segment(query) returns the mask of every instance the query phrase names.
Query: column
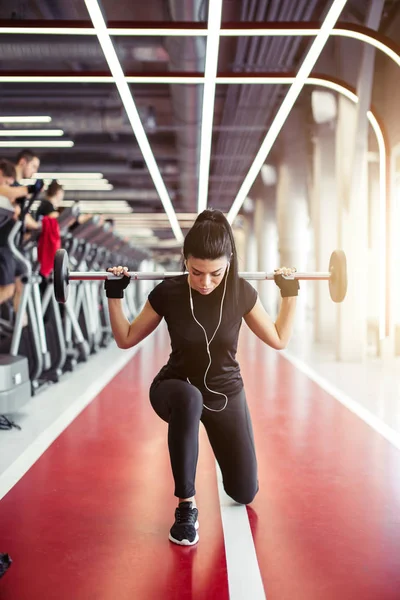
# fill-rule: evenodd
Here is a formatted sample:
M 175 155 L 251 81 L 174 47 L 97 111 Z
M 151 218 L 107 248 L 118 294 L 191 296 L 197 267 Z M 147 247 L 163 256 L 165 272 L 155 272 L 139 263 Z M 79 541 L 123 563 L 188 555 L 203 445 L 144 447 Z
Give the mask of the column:
M 335 137 L 334 122 L 316 126 L 314 137 L 314 158 L 312 204 L 311 211 L 314 234 L 315 264 L 315 271 L 328 271 L 330 256 L 337 245 L 337 201 L 335 169 Z M 327 282 L 315 282 L 314 289 L 314 338 L 316 342 L 329 343 L 334 347 L 336 338 L 336 308 L 331 299 Z

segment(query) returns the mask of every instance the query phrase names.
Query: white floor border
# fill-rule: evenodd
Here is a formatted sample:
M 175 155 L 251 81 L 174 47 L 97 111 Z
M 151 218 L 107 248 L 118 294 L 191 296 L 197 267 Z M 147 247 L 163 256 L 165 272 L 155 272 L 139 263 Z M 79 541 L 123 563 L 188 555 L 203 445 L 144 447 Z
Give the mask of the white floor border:
M 306 363 L 285 350 L 280 353 L 286 359 L 324 390 L 340 402 L 345 407 L 356 415 L 373 429 L 383 436 L 388 441 L 398 449 L 400 449 L 400 434 L 344 392 L 338 388 L 324 377 L 320 375 Z
M 141 346 L 142 342 L 133 348 L 124 352 L 104 371 L 99 375 L 75 401 L 48 427 L 25 449 L 22 453 L 0 476 L 0 501 L 9 492 L 57 438 L 74 420 L 93 400 L 101 391 L 130 360 L 134 356 Z M 85 375 L 82 370 L 80 375 Z M 66 381 L 56 385 L 62 385 Z
M 247 511 L 246 506 L 237 504 L 225 493 L 222 480 L 222 474 L 216 462 L 217 477 L 223 530 L 225 545 L 225 550 L 228 576 L 229 596 L 230 600 L 267 600 L 262 580 Z

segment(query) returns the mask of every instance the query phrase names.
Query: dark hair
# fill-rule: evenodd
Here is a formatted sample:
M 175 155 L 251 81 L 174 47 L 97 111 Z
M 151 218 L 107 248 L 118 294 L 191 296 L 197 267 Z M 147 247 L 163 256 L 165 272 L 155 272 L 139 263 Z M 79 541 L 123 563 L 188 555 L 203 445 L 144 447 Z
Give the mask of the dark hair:
M 231 304 L 234 309 L 238 300 L 238 288 L 239 282 L 237 252 L 232 229 L 224 214 L 220 210 L 208 209 L 199 214 L 194 224 L 187 234 L 184 241 L 183 249 L 184 261 L 190 256 L 195 257 L 193 258 L 215 260 L 225 255 L 230 263 L 227 286 L 231 300 Z
M 39 158 L 36 153 L 28 149 L 23 149 L 25 150 L 20 151 L 17 156 L 16 159 L 16 164 L 18 165 L 21 160 L 24 159 L 28 162 L 29 162 L 35 158 Z
M 9 161 L 5 159 L 0 159 L 0 170 L 2 173 L 4 177 L 16 179 L 16 171 L 14 165 Z
M 64 188 L 56 181 L 58 180 L 53 180 L 48 187 L 46 192 L 46 196 L 49 197 L 54 197 L 57 193 L 58 192 Z

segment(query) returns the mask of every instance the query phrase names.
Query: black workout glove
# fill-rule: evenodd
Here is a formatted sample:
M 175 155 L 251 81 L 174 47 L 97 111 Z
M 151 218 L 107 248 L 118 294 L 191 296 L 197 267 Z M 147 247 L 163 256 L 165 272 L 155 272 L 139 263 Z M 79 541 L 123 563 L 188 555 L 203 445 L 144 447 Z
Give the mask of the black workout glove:
M 29 195 L 30 194 L 37 194 L 41 191 L 44 186 L 44 181 L 39 179 L 37 179 L 34 184 L 27 186 Z
M 11 557 L 7 554 L 0 553 L 0 578 L 2 577 L 11 565 L 12 563 Z
M 280 274 L 274 274 L 274 278 L 276 285 L 280 288 L 282 297 L 291 297 L 298 296 L 298 291 L 300 288 L 298 279 L 286 279 Z
M 110 279 L 105 280 L 104 288 L 105 288 L 107 298 L 117 298 L 122 299 L 124 296 L 124 291 L 130 283 L 130 277 L 124 276 L 119 279 L 114 279 L 110 280 Z

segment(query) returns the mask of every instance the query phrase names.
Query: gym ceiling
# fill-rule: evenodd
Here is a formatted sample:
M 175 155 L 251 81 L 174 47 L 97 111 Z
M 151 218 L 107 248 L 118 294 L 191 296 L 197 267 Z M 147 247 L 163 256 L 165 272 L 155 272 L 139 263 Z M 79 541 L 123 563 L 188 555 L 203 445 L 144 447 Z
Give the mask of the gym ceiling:
M 34 148 L 41 157 L 41 172 L 101 173 L 113 189 L 68 191 L 65 200 L 81 200 L 84 209 L 114 214 L 118 230 L 138 243 L 153 246 L 162 241 L 173 244 L 175 236 L 114 83 L 14 81 L 2 79 L 0 115 L 50 115 L 51 124 L 0 124 L 1 129 L 54 129 L 64 131 L 57 141 L 73 141 L 73 147 L 62 148 L 38 147 L 27 141 L 23 146 Z M 0 0 L 0 76 L 110 76 L 110 70 L 96 35 L 55 35 L 54 31 L 63 27 L 94 27 L 84 0 Z M 191 224 L 198 209 L 199 172 L 203 110 L 203 84 L 184 84 L 158 83 L 129 83 L 129 87 L 167 192 L 183 232 Z M 228 212 L 288 89 L 285 85 L 231 84 L 216 84 L 209 169 L 208 205 Z M 207 43 L 205 36 L 113 35 L 111 39 L 125 76 L 204 76 Z M 220 36 L 217 75 L 273 74 L 295 75 L 314 38 L 301 36 L 259 37 L 261 36 Z M 102 12 L 109 28 L 158 28 L 166 27 L 207 28 L 209 0 L 101 0 Z M 318 25 L 325 17 L 333 0 L 222 0 L 222 28 L 244 28 L 258 22 L 269 26 L 295 25 L 300 22 Z M 336 36 L 328 41 L 312 72 L 338 78 L 335 59 L 342 40 Z M 399 0 L 387 0 L 378 32 L 400 42 Z M 337 24 L 365 25 L 369 3 L 365 0 L 348 0 Z M 312 121 L 310 97 L 311 89 L 308 85 L 297 100 L 311 131 Z M 351 39 L 355 52 L 349 54 L 348 61 L 359 61 L 361 41 Z M 268 157 L 271 166 L 279 160 L 279 136 Z M 1 155 L 12 160 L 18 151 L 17 147 L 8 148 L 3 145 Z M 31 26 L 46 28 L 40 35 L 26 33 Z M 4 27 L 23 28 L 20 33 L 6 33 Z M 18 142 L 21 138 L 10 136 L 1 140 Z M 343 81 L 354 88 L 357 81 Z

